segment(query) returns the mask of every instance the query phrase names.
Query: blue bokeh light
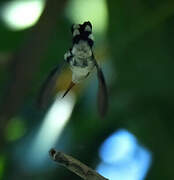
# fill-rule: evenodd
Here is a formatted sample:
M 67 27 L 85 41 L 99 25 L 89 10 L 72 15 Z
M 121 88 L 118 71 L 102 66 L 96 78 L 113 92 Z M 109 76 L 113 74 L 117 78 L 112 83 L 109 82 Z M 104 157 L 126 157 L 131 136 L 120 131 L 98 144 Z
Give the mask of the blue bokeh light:
M 137 142 L 135 137 L 130 133 L 127 131 L 123 129 L 122 129 L 114 133 L 109 137 L 108 137 L 102 145 L 99 153 L 102 160 L 107 163 L 113 163 L 122 160 L 126 158 L 128 158 L 134 153 L 136 146 Z
M 100 149 L 99 154 L 102 160 L 100 164 L 98 165 L 97 170 L 98 172 L 107 178 L 114 180 L 141 180 L 145 179 L 145 177 L 151 164 L 152 159 L 151 154 L 149 151 L 140 145 L 138 143 L 134 135 L 127 131 L 128 130 L 121 129 L 113 134 L 105 140 Z

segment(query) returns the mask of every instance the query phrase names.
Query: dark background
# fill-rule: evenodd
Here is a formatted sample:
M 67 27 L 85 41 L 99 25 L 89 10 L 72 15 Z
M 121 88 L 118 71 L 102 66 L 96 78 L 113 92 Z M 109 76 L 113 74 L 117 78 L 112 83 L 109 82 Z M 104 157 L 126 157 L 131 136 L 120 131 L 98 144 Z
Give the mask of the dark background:
M 100 160 L 98 153 L 99 148 L 103 141 L 112 133 L 122 128 L 126 129 L 134 135 L 142 146 L 147 148 L 152 155 L 152 163 L 145 179 L 156 180 L 174 179 L 174 170 L 173 166 L 174 158 L 174 133 L 173 128 L 174 82 L 173 84 L 174 72 L 174 53 L 173 49 L 174 35 L 174 0 L 168 0 L 164 1 L 160 0 L 135 0 L 131 1 L 125 0 L 117 0 L 115 1 L 106 1 L 107 11 L 107 28 L 102 32 L 95 32 L 96 45 L 94 50 L 98 60 L 103 69 L 107 81 L 109 94 L 109 106 L 108 113 L 105 119 L 100 119 L 97 113 L 96 101 L 97 91 L 97 80 L 94 72 L 91 78 L 74 89 L 76 99 L 74 109 L 59 138 L 54 142 L 53 146 L 75 157 L 95 169 Z M 0 179 L 10 180 L 21 179 L 40 179 L 44 180 L 53 179 L 81 179 L 62 167 L 57 166 L 46 157 L 48 159 L 42 161 L 41 165 L 36 161 L 41 151 L 35 152 L 35 156 L 32 156 L 32 144 L 35 140 L 48 109 L 40 110 L 36 107 L 36 101 L 40 87 L 46 76 L 53 67 L 63 61 L 63 55 L 71 45 L 71 37 L 70 28 L 72 23 L 76 23 L 71 18 L 67 16 L 67 7 L 71 8 L 68 0 L 51 0 L 46 2 L 45 7 L 38 21 L 34 26 L 21 30 L 10 29 L 4 22 L 2 16 L 0 22 L 0 137 Z M 66 69 L 61 76 L 61 81 L 57 88 L 58 92 L 66 87 L 70 80 L 70 73 Z M 3 6 L 10 1 L 0 1 L 0 11 L 2 12 Z M 86 21 L 91 19 L 86 14 Z M 78 9 L 82 8 L 79 3 Z M 96 13 L 100 9 L 96 9 Z M 95 30 L 95 22 L 93 26 Z

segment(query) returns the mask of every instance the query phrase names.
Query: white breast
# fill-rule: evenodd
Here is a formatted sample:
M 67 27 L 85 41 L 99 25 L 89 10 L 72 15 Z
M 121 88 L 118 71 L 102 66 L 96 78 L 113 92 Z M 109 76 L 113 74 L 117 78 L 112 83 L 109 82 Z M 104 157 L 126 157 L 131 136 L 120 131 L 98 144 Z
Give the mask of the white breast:
M 74 83 L 78 83 L 85 79 L 88 74 L 93 70 L 94 66 L 94 62 L 93 61 L 89 61 L 91 62 L 88 62 L 88 66 L 81 68 L 83 67 L 77 66 L 71 66 L 72 74 L 72 80 Z

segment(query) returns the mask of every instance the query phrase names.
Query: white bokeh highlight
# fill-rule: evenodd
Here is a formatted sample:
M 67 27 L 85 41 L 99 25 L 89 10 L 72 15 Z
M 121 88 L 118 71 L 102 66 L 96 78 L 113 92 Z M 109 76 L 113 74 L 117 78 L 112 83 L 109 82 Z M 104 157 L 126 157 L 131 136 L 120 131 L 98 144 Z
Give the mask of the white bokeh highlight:
M 78 24 L 80 23 L 81 24 L 86 21 L 90 21 L 92 23 L 93 27 L 93 31 L 94 33 L 103 34 L 106 32 L 108 25 L 108 14 L 107 1 L 105 0 L 87 0 L 89 1 L 81 0 L 70 0 L 66 9 L 66 15 L 73 23 Z
M 1 13 L 0 11 L 1 18 L 7 27 L 12 30 L 22 30 L 30 27 L 34 25 L 38 20 L 45 6 L 45 0 L 12 0 L 12 1 L 5 3 L 3 7 L 1 9 Z
M 43 163 L 48 156 L 48 151 L 55 146 L 55 145 L 59 140 L 59 138 L 65 126 L 70 118 L 72 112 L 75 104 L 75 95 L 71 92 L 68 94 L 63 98 L 62 97 L 62 93 L 58 94 L 58 95 L 55 101 L 48 111 L 48 112 L 43 120 L 43 122 L 36 135 L 31 145 L 29 160 L 30 158 L 31 157 L 35 157 L 33 161 L 30 163 L 33 164 L 38 165 Z

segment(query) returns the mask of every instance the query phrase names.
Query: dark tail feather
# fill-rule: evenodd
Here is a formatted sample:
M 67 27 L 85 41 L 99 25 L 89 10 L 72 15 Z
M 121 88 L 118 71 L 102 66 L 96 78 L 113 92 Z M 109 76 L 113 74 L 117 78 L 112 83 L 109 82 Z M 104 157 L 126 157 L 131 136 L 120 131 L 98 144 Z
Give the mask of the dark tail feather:
M 72 88 L 72 87 L 76 84 L 71 81 L 68 88 L 67 89 L 63 95 L 62 97 L 63 99 L 66 95 Z

